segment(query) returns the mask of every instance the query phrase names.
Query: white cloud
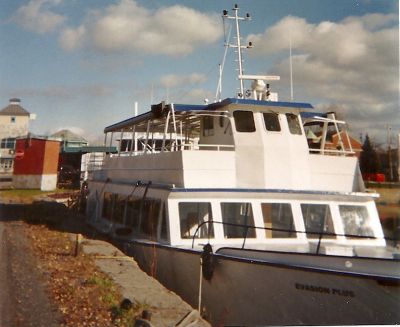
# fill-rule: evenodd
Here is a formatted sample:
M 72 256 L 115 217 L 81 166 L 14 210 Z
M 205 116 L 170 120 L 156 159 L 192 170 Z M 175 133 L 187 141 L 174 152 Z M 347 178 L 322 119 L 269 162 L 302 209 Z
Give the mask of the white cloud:
M 261 34 L 252 35 L 247 38 L 254 43 L 253 55 L 260 56 L 275 54 L 283 54 L 284 58 L 275 63 L 270 71 L 281 76 L 280 86 L 285 87 L 280 98 L 285 92 L 288 98 L 289 74 L 289 62 L 288 55 L 291 36 L 293 52 L 293 68 L 295 99 L 301 101 L 316 100 L 319 107 L 328 107 L 334 104 L 339 105 L 344 114 L 345 118 L 349 118 L 356 130 L 360 130 L 365 127 L 368 121 L 387 123 L 393 123 L 400 132 L 399 87 L 399 40 L 398 15 L 371 14 L 360 17 L 349 17 L 339 22 L 329 22 L 325 21 L 318 24 L 312 24 L 301 18 L 288 16 L 284 18 Z
M 73 126 L 57 126 L 59 127 L 54 127 L 50 129 L 50 130 L 46 133 L 50 135 L 54 134 L 59 131 L 64 130 L 68 130 L 75 134 L 76 134 L 83 137 L 86 133 L 84 129 L 79 127 Z
M 59 42 L 62 48 L 67 51 L 72 51 L 80 47 L 84 39 L 86 32 L 86 28 L 82 25 L 77 28 L 73 29 L 74 28 L 67 28 L 63 30 L 59 38 Z
M 215 42 L 221 35 L 221 31 L 219 19 L 216 15 L 207 15 L 182 5 L 177 5 L 161 8 L 155 11 L 151 11 L 139 5 L 133 0 L 121 0 L 116 4 L 101 10 L 94 11 L 87 15 L 84 23 L 81 27 L 64 31 L 60 39 L 61 46 L 67 50 L 72 50 L 84 45 L 103 52 L 135 52 L 149 54 L 180 56 L 189 54 L 197 47 Z
M 183 75 L 171 74 L 165 75 L 160 78 L 160 83 L 162 87 L 173 88 L 181 86 L 185 86 L 189 85 L 198 84 L 206 82 L 207 78 L 204 74 L 194 73 L 193 74 L 187 75 Z
M 48 8 L 59 4 L 62 0 L 31 0 L 27 4 L 22 6 L 18 9 L 14 15 L 11 20 L 26 29 L 38 33 L 43 34 L 47 33 L 52 32 L 58 27 L 63 24 L 66 18 L 49 10 Z

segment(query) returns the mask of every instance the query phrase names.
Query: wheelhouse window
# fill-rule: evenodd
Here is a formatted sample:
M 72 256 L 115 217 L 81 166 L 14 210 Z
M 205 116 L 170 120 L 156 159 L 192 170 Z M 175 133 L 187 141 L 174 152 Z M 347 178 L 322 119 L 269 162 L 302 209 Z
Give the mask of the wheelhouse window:
M 275 113 L 263 113 L 264 123 L 267 130 L 268 131 L 281 131 L 281 129 L 279 119 L 279 115 Z
M 256 238 L 256 232 L 254 226 L 254 220 L 251 203 L 221 203 L 222 217 L 225 238 Z
M 329 233 L 333 234 L 334 230 L 332 218 L 329 206 L 325 204 L 301 204 L 301 208 L 308 239 L 309 238 L 318 238 L 321 233 Z M 335 235 L 323 235 L 323 238 L 335 238 Z
M 270 238 L 292 238 L 296 237 L 294 225 L 293 216 L 291 206 L 289 203 L 262 203 L 261 205 L 264 222 L 264 227 L 268 229 L 265 230 L 265 237 Z
M 233 115 L 237 132 L 255 132 L 255 126 L 253 112 L 249 111 L 246 111 L 238 110 L 233 112 Z
M 374 236 L 371 219 L 365 206 L 347 205 L 339 205 L 339 209 L 340 215 L 342 219 L 344 227 L 344 232 L 346 235 L 369 236 Z
M 199 238 L 214 238 L 213 221 L 211 206 L 210 202 L 180 202 L 179 205 L 180 229 L 182 239 L 190 239 L 194 237 Z M 201 224 L 201 226 L 198 230 L 198 228 Z
M 302 132 L 298 116 L 294 114 L 290 113 L 286 113 L 286 116 L 289 128 L 291 134 L 301 135 L 302 133 Z
M 214 135 L 214 117 L 210 116 L 206 116 L 204 117 L 203 118 L 203 136 L 210 136 Z

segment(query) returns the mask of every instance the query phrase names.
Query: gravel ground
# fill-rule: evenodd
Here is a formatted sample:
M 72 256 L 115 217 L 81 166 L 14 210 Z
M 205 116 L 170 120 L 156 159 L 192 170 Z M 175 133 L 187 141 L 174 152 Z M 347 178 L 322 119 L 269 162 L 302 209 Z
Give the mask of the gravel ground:
M 43 276 L 37 266 L 31 248 L 29 241 L 21 231 L 22 226 L 20 222 L 8 222 L 0 221 L 0 326 L 26 327 L 30 326 L 35 327 L 47 326 L 46 327 L 58 326 L 61 317 L 54 305 L 51 304 L 46 291 L 46 283 Z

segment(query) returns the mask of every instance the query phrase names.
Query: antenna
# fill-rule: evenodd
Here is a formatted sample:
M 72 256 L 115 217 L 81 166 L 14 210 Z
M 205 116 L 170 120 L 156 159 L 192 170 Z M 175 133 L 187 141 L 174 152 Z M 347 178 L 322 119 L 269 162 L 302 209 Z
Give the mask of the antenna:
M 215 101 L 221 101 L 222 91 L 222 79 L 223 71 L 227 54 L 228 46 L 227 41 L 228 43 L 230 38 L 232 26 L 231 24 L 229 28 L 228 36 L 229 37 L 225 38 L 225 45 L 224 43 L 225 48 L 222 62 L 223 63 L 219 64 L 219 79 L 216 92 Z M 225 27 L 224 29 L 224 35 L 225 33 Z
M 234 13 L 234 15 L 233 16 L 229 16 L 227 10 L 223 10 L 223 19 L 230 19 L 235 21 L 236 31 L 236 44 L 227 44 L 227 47 L 237 48 L 238 62 L 238 77 L 240 84 L 240 90 L 238 96 L 238 98 L 244 98 L 244 91 L 243 80 L 239 76 L 243 76 L 242 57 L 242 49 L 245 48 L 251 48 L 252 46 L 251 42 L 247 45 L 242 47 L 241 42 L 239 22 L 240 20 L 244 20 L 248 21 L 252 19 L 251 18 L 249 14 L 247 12 L 246 17 L 239 17 L 238 15 L 238 11 L 239 9 L 237 4 L 236 3 L 233 9 Z
M 289 41 L 290 43 L 290 48 L 289 46 L 290 52 L 290 84 L 290 98 L 293 103 L 294 96 L 293 95 L 293 82 L 292 65 L 292 46 L 291 33 L 290 35 Z

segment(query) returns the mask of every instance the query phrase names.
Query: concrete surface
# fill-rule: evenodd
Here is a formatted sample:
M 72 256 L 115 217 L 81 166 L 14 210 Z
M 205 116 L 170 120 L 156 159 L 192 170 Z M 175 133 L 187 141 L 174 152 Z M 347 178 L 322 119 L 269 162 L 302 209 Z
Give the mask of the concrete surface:
M 188 314 L 194 310 L 176 294 L 168 290 L 156 280 L 148 275 L 140 269 L 138 265 L 132 258 L 128 257 L 118 249 L 109 243 L 99 240 L 83 239 L 82 246 L 84 253 L 95 255 L 95 263 L 102 271 L 106 273 L 120 286 L 123 297 L 129 299 L 133 302 L 138 302 L 147 305 L 152 315 L 151 323 L 156 327 L 167 326 L 175 326 Z M 178 326 L 197 326 L 202 327 L 210 326 L 207 322 L 199 318 L 199 320 L 193 323 L 182 323 Z

